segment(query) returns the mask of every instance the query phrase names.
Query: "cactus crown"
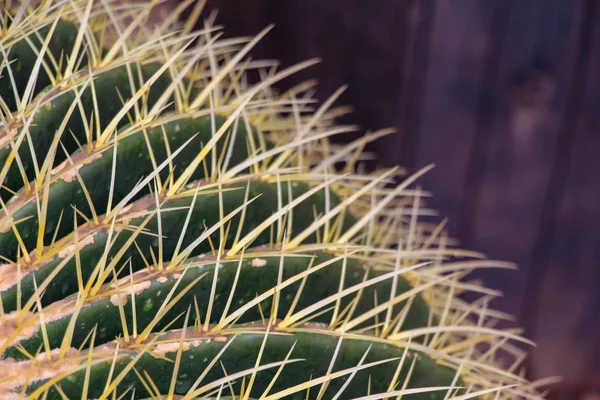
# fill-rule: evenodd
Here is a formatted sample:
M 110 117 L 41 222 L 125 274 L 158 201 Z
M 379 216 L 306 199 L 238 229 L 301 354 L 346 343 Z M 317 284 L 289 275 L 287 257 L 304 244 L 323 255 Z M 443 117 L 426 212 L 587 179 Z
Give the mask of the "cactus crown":
M 422 199 L 428 194 L 413 184 L 429 167 L 396 183 L 402 171 L 397 168 L 366 174 L 361 168 L 365 145 L 390 131 L 373 132 L 346 146 L 335 145 L 328 139 L 357 129 L 334 123 L 344 108 L 331 108 L 341 90 L 319 106 L 313 98 L 314 82 L 307 82 L 279 94 L 271 85 L 314 63 L 310 61 L 280 71 L 275 62 L 251 60 L 247 54 L 268 29 L 253 38 L 223 39 L 210 16 L 200 32 L 192 28 L 200 17 L 203 2 L 186 1 L 161 25 L 149 26 L 148 15 L 156 3 L 118 3 L 108 0 L 45 0 L 35 4 L 26 1 L 9 5 L 1 16 L 0 139 L 0 399 L 35 398 L 238 398 L 489 399 L 539 398 L 536 386 L 523 379 L 519 332 L 494 329 L 503 314 L 487 307 L 495 292 L 463 278 L 476 267 L 511 267 L 456 248 L 441 224 L 427 223 Z M 468 290 L 482 295 L 472 304 L 457 297 Z M 179 25 L 178 14 L 192 4 L 191 19 Z

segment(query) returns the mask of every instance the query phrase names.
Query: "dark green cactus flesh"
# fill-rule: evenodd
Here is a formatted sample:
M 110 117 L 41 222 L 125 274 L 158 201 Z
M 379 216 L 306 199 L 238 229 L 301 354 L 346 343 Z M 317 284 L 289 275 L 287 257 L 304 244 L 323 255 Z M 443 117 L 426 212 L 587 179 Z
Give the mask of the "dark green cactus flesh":
M 173 320 L 185 313 L 190 304 L 198 303 L 198 308 L 193 308 L 190 317 L 195 319 L 207 315 L 213 279 L 218 268 L 218 281 L 211 309 L 212 323 L 218 323 L 229 300 L 235 307 L 251 302 L 259 294 L 267 291 L 277 285 L 278 270 L 282 263 L 282 280 L 287 280 L 308 270 L 312 266 L 318 269 L 306 277 L 305 288 L 294 303 L 301 282 L 295 282 L 279 293 L 278 314 L 284 316 L 290 311 L 293 303 L 297 309 L 305 308 L 317 301 L 335 295 L 340 285 L 341 269 L 346 268 L 343 287 L 348 288 L 360 283 L 366 276 L 371 279 L 381 276 L 381 272 L 370 270 L 355 260 L 337 260 L 327 253 L 301 254 L 284 257 L 278 256 L 276 251 L 263 249 L 255 258 L 247 258 L 241 262 L 224 260 L 218 264 L 203 257 L 201 262 L 192 262 L 170 271 L 152 273 L 145 270 L 123 279 L 117 284 L 103 286 L 95 299 L 83 306 L 76 318 L 76 334 L 71 341 L 72 345 L 79 348 L 93 329 L 97 329 L 95 344 L 100 344 L 124 334 L 122 326 L 116 325 L 95 326 L 100 319 L 119 320 L 122 306 L 128 304 L 128 295 L 115 294 L 115 285 L 123 292 L 128 291 L 127 287 L 131 287 L 135 296 L 135 310 L 130 306 L 123 308 L 128 331 L 133 332 L 135 322 L 137 331 L 143 331 L 152 323 L 160 306 L 168 300 L 168 296 L 183 295 L 156 325 L 157 330 L 165 326 L 178 327 L 183 323 L 183 319 Z M 48 306 L 46 312 L 53 315 L 53 320 L 46 324 L 46 333 L 52 349 L 59 347 L 76 308 L 76 296 L 70 296 L 58 307 Z M 380 305 L 389 299 L 392 281 L 388 279 L 365 288 L 358 299 L 355 314 L 362 314 L 373 308 L 375 298 Z M 421 297 L 415 297 L 402 328 L 409 329 L 427 326 L 429 313 Z M 43 333 L 38 329 L 32 336 L 15 344 L 34 354 L 43 342 Z M 250 322 L 261 319 L 258 306 L 244 313 L 238 322 Z M 402 294 L 411 289 L 405 279 L 399 277 L 395 293 Z M 5 356 L 17 358 L 24 357 L 16 346 L 5 350 Z M 272 307 L 272 296 L 260 303 L 260 307 L 267 315 Z M 317 316 L 316 321 L 329 321 L 332 317 L 332 312 Z M 341 307 L 345 308 L 355 296 L 342 299 Z M 228 294 L 237 279 L 234 295 L 230 300 Z M 406 301 L 395 307 L 399 312 Z M 328 262 L 332 264 L 319 269 L 321 265 Z
M 258 196 L 246 209 L 247 216 L 241 225 L 240 215 L 233 217 L 231 225 L 240 226 L 242 235 L 248 233 L 278 209 L 277 189 L 282 189 L 283 205 L 289 203 L 288 188 L 292 194 L 292 199 L 306 192 L 308 188 L 305 184 L 293 185 L 285 182 L 280 185 L 257 181 L 253 182 L 233 184 L 220 194 L 215 192 L 203 194 L 200 190 L 191 194 L 167 200 L 157 210 L 155 197 L 147 196 L 133 203 L 126 213 L 120 215 L 119 222 L 126 219 L 129 229 L 119 232 L 107 253 L 109 260 L 129 260 L 131 267 L 126 269 L 124 273 L 145 268 L 147 262 L 160 249 L 166 260 L 172 257 L 181 239 L 184 249 L 205 231 L 205 227 L 216 225 L 220 221 L 219 213 L 220 203 L 225 216 L 244 204 L 247 187 L 249 196 Z M 41 283 L 56 270 L 60 271 L 48 286 L 41 300 L 44 306 L 78 290 L 77 268 L 86 284 L 109 244 L 111 221 L 103 226 L 92 229 L 84 227 L 62 240 L 68 243 L 78 242 L 78 261 L 75 252 L 65 251 L 39 264 L 27 274 L 16 279 L 10 285 L 7 278 L 1 294 L 5 312 L 15 311 L 21 303 L 27 302 L 35 292 L 35 282 Z M 294 231 L 305 229 L 310 223 L 314 205 L 319 212 L 323 211 L 325 193 L 321 191 L 312 195 L 309 201 L 302 203 L 294 209 L 295 215 L 292 225 Z M 189 253 L 193 255 L 211 251 L 210 240 L 205 240 Z M 256 245 L 269 244 L 270 231 L 265 231 L 252 242 Z M 233 234 L 225 243 L 225 249 L 232 245 Z M 135 217 L 143 212 L 155 212 L 150 216 Z M 159 224 L 162 228 L 162 240 L 157 239 Z M 142 225 L 146 230 L 138 234 L 134 229 Z M 220 240 L 217 232 L 209 236 L 215 241 Z M 190 222 L 184 231 L 185 221 L 190 214 Z M 126 245 L 131 238 L 135 238 L 136 244 Z M 332 204 L 338 203 L 333 199 Z
M 55 137 L 53 133 L 62 130 L 61 148 L 55 153 L 53 165 L 57 165 L 67 158 L 64 149 L 69 154 L 77 150 L 80 143 L 86 143 L 88 140 L 86 127 L 97 118 L 100 124 L 96 126 L 103 130 L 122 108 L 124 103 L 138 90 L 139 78 L 133 81 L 136 85 L 132 88 L 127 66 L 120 66 L 97 75 L 90 84 L 85 85 L 90 72 L 83 70 L 80 74 L 80 83 L 86 87 L 76 86 L 80 90 L 70 89 L 50 88 L 39 95 L 40 106 L 32 116 L 32 123 L 28 126 L 31 148 L 22 146 L 18 154 L 28 181 L 35 178 L 34 161 L 42 164 Z M 13 164 L 4 181 L 3 199 L 11 194 L 5 190 L 18 191 L 24 184 L 19 165 Z M 147 99 L 147 105 L 152 106 L 171 82 L 164 73 L 154 84 Z M 139 65 L 139 74 L 144 82 L 160 69 L 160 65 L 156 64 Z M 13 149 L 5 145 L 0 151 L 0 162 L 5 163 Z M 18 131 L 14 129 L 4 132 L 3 141 L 16 140 L 14 136 Z M 94 98 L 102 99 L 102 104 L 96 108 Z M 130 66 L 137 77 L 137 67 Z M 123 119 L 119 125 L 127 124 L 127 119 Z M 93 112 L 98 109 L 99 119 Z M 74 109 L 69 116 L 69 112 L 74 103 Z M 82 115 L 80 109 L 86 110 Z
M 331 368 L 330 374 L 338 373 L 358 365 L 372 366 L 356 373 L 352 380 L 348 380 L 348 371 L 342 379 L 331 380 L 325 391 L 326 395 L 333 396 L 347 384 L 345 389 L 355 397 L 367 395 L 369 388 L 363 383 L 370 379 L 370 390 L 377 393 L 386 391 L 392 382 L 405 382 L 410 370 L 407 388 L 452 386 L 456 372 L 436 365 L 429 357 L 399 348 L 387 343 L 373 343 L 366 334 L 344 339 L 338 334 L 324 332 L 326 325 L 313 324 L 301 326 L 293 333 L 270 332 L 261 324 L 249 324 L 245 326 L 234 326 L 227 333 L 217 336 L 211 336 L 189 330 L 183 334 L 177 331 L 150 338 L 156 344 L 142 354 L 139 350 L 123 348 L 122 355 L 115 365 L 113 374 L 126 373 L 120 383 L 123 389 L 133 388 L 141 395 L 149 395 L 133 370 L 125 370 L 133 359 L 141 355 L 135 363 L 136 367 L 146 372 L 161 393 L 168 392 L 175 364 L 164 357 L 175 358 L 179 347 L 181 352 L 175 391 L 182 393 L 197 389 L 199 385 L 195 385 L 197 372 L 203 370 L 226 345 L 227 349 L 219 359 L 223 368 L 212 370 L 206 377 L 206 382 L 222 380 L 227 381 L 226 377 L 253 368 L 258 358 L 263 366 L 288 360 L 283 374 L 269 390 L 273 394 L 307 382 L 314 378 L 327 375 L 330 362 L 336 351 L 344 355 Z M 98 389 L 89 391 L 89 397 L 97 397 L 101 394 L 110 372 L 111 363 L 102 362 L 92 367 L 90 387 Z M 61 390 L 68 396 L 76 397 L 80 392 L 85 380 L 85 371 L 80 371 L 61 381 Z M 254 383 L 257 392 L 265 392 L 278 369 L 271 368 L 258 375 Z M 448 390 L 437 391 L 402 396 L 411 399 L 442 399 Z M 114 351 L 115 343 L 99 348 L 95 358 L 110 357 Z M 305 394 L 295 393 L 287 398 L 305 399 Z M 31 386 L 32 391 L 44 384 L 40 382 Z M 50 398 L 59 398 L 58 393 L 50 391 Z M 321 385 L 315 385 L 312 391 L 318 393 Z M 137 346 L 144 349 L 146 342 Z M 403 357 L 410 362 L 401 363 Z
M 150 127 L 131 133 L 118 142 L 116 151 L 111 147 L 90 151 L 78 151 L 54 170 L 48 193 L 48 208 L 45 214 L 46 224 L 45 239 L 50 240 L 55 236 L 61 238 L 73 230 L 73 218 L 76 209 L 88 216 L 91 212 L 90 203 L 95 210 L 107 210 L 110 193 L 111 179 L 115 181 L 110 208 L 115 205 L 129 194 L 140 180 L 149 175 L 161 164 L 171 156 L 167 150 L 175 150 L 185 145 L 183 149 L 172 161 L 175 169 L 164 168 L 159 175 L 165 180 L 170 173 L 177 174 L 184 170 L 194 159 L 202 147 L 211 137 L 211 117 L 200 118 L 180 118 L 156 127 Z M 27 194 L 21 192 L 21 197 L 8 206 L 8 212 L 13 215 L 13 219 L 24 220 L 16 228 L 27 250 L 31 251 L 36 244 L 39 224 L 37 205 L 35 194 Z M 5 249 L 4 256 L 8 258 L 14 258 L 19 248 L 17 237 L 14 231 L 10 230 L 0 234 L 0 246 Z M 232 153 L 231 162 L 239 163 L 248 157 L 243 130 L 240 126 Z M 207 178 L 199 168 L 192 177 L 196 179 Z M 149 192 L 150 186 L 144 186 L 138 193 L 138 197 Z M 223 117 L 218 117 L 217 123 L 222 123 Z M 58 222 L 61 218 L 65 221 L 60 226 Z M 66 203 L 71 207 L 63 207 Z
M 68 21 L 58 21 L 55 27 L 47 25 L 19 40 L 8 48 L 4 48 L 0 56 L 0 63 L 9 63 L 11 67 L 3 70 L 2 79 L 0 79 L 0 96 L 4 101 L 8 109 L 12 112 L 16 111 L 18 107 L 15 94 L 21 99 L 24 94 L 30 78 L 32 70 L 48 36 L 52 31 L 43 60 L 47 63 L 51 63 L 52 58 L 56 62 L 62 61 L 62 65 L 66 67 L 66 59 L 75 42 L 78 30 L 78 26 Z M 51 83 L 51 78 L 45 68 L 40 68 L 40 72 L 35 77 L 35 83 L 32 95 L 36 95 Z M 84 54 L 78 62 L 82 69 L 87 63 L 87 58 Z M 15 85 L 17 90 L 15 93 Z
M 354 129 L 336 125 L 329 100 L 315 111 L 309 82 L 280 95 L 271 86 L 307 64 L 279 71 L 268 62 L 245 60 L 256 40 L 218 38 L 208 19 L 205 31 L 192 33 L 187 25 L 166 24 L 151 28 L 148 21 L 149 6 L 108 1 L 54 0 L 27 7 L 7 7 L 0 31 L 0 399 L 303 399 L 400 398 L 405 399 L 536 398 L 537 392 L 518 374 L 517 364 L 507 371 L 497 362 L 497 350 L 521 360 L 522 352 L 506 342 L 519 337 L 493 328 L 497 314 L 487 308 L 487 299 L 469 305 L 456 296 L 468 289 L 490 295 L 486 289 L 462 280 L 473 264 L 456 262 L 454 258 L 469 253 L 448 247 L 443 229 L 421 222 L 420 190 L 409 189 L 419 173 L 394 187 L 395 170 L 366 174 L 360 169 L 361 152 L 369 137 L 338 148 L 328 138 Z

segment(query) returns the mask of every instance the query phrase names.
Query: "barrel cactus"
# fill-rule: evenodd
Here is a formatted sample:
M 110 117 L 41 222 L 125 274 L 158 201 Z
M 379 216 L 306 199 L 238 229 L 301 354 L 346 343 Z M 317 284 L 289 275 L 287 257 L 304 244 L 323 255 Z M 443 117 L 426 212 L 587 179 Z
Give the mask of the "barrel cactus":
M 497 293 L 464 278 L 476 267 L 511 267 L 505 263 L 487 261 L 478 253 L 461 250 L 446 235 L 443 224 L 428 222 L 418 178 L 430 168 L 405 177 L 398 168 L 366 173 L 362 167 L 365 145 L 388 131 L 370 133 L 349 144 L 339 145 L 329 139 L 357 129 L 334 122 L 343 109 L 331 108 L 341 91 L 319 104 L 313 98 L 314 82 L 306 82 L 282 93 L 272 88 L 275 83 L 314 63 L 310 61 L 281 70 L 275 62 L 250 59 L 251 49 L 269 29 L 252 38 L 223 39 L 211 16 L 202 13 L 202 2 L 185 1 L 163 22 L 151 26 L 147 19 L 157 2 L 141 3 L 83 0 L 46 0 L 8 4 L 1 15 L 0 58 L 0 257 L 0 399 L 248 398 L 489 399 L 540 398 L 538 386 L 524 379 L 522 339 L 517 331 L 494 328 L 505 315 L 487 307 Z M 478 300 L 469 304 L 459 296 L 467 291 L 481 294 Z M 180 23 L 179 13 L 192 8 L 188 22 Z M 206 18 L 200 32 L 193 29 L 199 18 Z

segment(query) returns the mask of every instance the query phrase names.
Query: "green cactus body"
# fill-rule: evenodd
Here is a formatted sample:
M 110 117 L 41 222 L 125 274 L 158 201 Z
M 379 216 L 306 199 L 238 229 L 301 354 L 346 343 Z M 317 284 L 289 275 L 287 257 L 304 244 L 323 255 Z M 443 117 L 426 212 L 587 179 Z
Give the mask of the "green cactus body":
M 10 69 L 19 99 L 23 96 L 39 53 L 52 27 L 47 25 L 13 44 L 7 52 L 7 58 L 0 52 L 0 65 L 10 62 Z M 66 57 L 71 55 L 67 53 L 71 50 L 77 37 L 78 26 L 68 21 L 58 21 L 49 42 L 44 61 L 51 66 L 51 57 L 47 54 L 50 53 L 56 62 L 62 61 L 63 68 L 66 64 Z M 0 96 L 5 102 L 8 110 L 13 111 L 17 110 L 17 104 L 14 89 L 8 72 L 9 68 L 5 66 L 2 73 L 3 77 L 0 81 Z M 40 68 L 32 94 L 36 95 L 50 84 L 50 77 L 44 68 Z M 78 61 L 81 67 L 86 65 L 88 59 L 84 56 Z
M 367 368 L 357 371 L 345 390 L 356 397 L 373 392 L 385 392 L 394 381 L 409 388 L 445 387 L 449 388 L 462 382 L 454 382 L 454 372 L 437 365 L 427 356 L 418 352 L 401 348 L 385 342 L 374 342 L 369 335 L 354 335 L 346 338 L 337 333 L 324 331 L 327 326 L 313 323 L 290 330 L 273 327 L 270 332 L 261 322 L 232 327 L 228 332 L 215 336 L 189 331 L 184 333 L 177 331 L 149 338 L 155 344 L 150 346 L 143 342 L 130 349 L 124 344 L 121 357 L 114 363 L 104 361 L 92 366 L 90 387 L 99 389 L 88 392 L 90 397 L 99 396 L 114 364 L 113 374 L 126 373 L 119 384 L 124 388 L 135 388 L 137 393 L 144 393 L 144 387 L 134 371 L 126 369 L 128 364 L 137 357 L 136 367 L 146 372 L 160 392 L 168 392 L 175 363 L 164 358 L 170 356 L 174 359 L 179 348 L 181 352 L 175 391 L 182 392 L 197 390 L 202 394 L 204 385 L 193 385 L 200 375 L 213 359 L 219 359 L 222 368 L 211 369 L 205 378 L 207 382 L 227 379 L 223 371 L 229 376 L 255 367 L 257 358 L 264 366 L 288 360 L 288 364 L 275 384 L 268 391 L 272 394 L 298 386 L 327 375 L 330 364 L 334 361 L 329 373 L 334 374 L 361 364 Z M 81 393 L 85 378 L 85 371 L 79 371 L 60 381 L 61 390 L 68 396 L 74 397 Z M 272 367 L 256 374 L 252 395 L 264 394 L 278 369 Z M 333 396 L 349 381 L 347 371 L 344 379 L 331 380 L 324 391 L 326 399 Z M 443 399 L 451 389 L 439 389 L 435 391 L 403 396 L 412 399 Z M 96 348 L 93 353 L 95 359 L 111 359 L 116 343 Z M 300 389 L 298 394 L 291 391 L 287 398 L 306 399 L 304 391 Z M 316 384 L 308 398 L 316 399 L 322 385 Z M 42 381 L 31 386 L 31 391 L 43 385 Z M 60 398 L 57 392 L 51 393 L 49 398 Z M 219 353 L 226 345 L 228 349 L 219 357 Z M 409 361 L 398 367 L 403 357 Z M 135 350 L 149 346 L 146 351 Z M 335 357 L 336 351 L 344 356 Z M 72 370 L 76 370 L 77 365 L 71 365 Z M 369 386 L 363 385 L 367 381 L 371 382 Z
M 301 310 L 319 300 L 335 295 L 339 287 L 349 288 L 360 283 L 366 277 L 372 279 L 382 275 L 381 271 L 366 268 L 364 263 L 354 259 L 341 260 L 325 253 L 296 254 L 282 257 L 272 250 L 261 249 L 248 253 L 244 260 L 223 260 L 218 264 L 211 260 L 215 257 L 199 256 L 200 260 L 170 270 L 151 272 L 144 270 L 113 284 L 103 286 L 95 296 L 78 312 L 75 335 L 71 340 L 72 346 L 80 348 L 92 330 L 96 328 L 95 343 L 100 344 L 135 330 L 142 332 L 151 324 L 157 329 L 181 327 L 184 318 L 177 318 L 185 313 L 190 305 L 198 305 L 192 308 L 190 318 L 199 319 L 209 314 L 209 301 L 212 296 L 213 302 L 210 308 L 210 323 L 217 323 L 227 316 L 223 314 L 229 301 L 232 312 L 257 298 L 261 294 L 276 286 L 280 267 L 282 281 L 290 280 L 302 273 L 306 273 L 305 290 L 299 291 L 301 281 L 293 282 L 279 293 L 277 314 L 283 316 L 294 309 Z M 72 296 L 62 302 L 53 304 L 45 309 L 49 319 L 45 326 L 46 334 L 52 349 L 58 348 L 67 330 L 77 303 L 76 297 Z M 358 316 L 373 308 L 375 297 L 380 305 L 390 298 L 391 280 L 385 280 L 365 288 L 358 297 L 356 292 L 341 299 L 339 307 L 343 310 L 356 298 L 357 304 L 353 312 Z M 43 344 L 43 335 L 36 318 L 22 324 L 32 323 L 36 330 L 29 338 L 19 341 L 5 351 L 5 356 L 17 358 L 24 357 L 16 345 L 34 355 Z M 402 326 L 407 329 L 426 327 L 428 322 L 428 310 L 422 299 L 417 296 L 413 300 L 408 314 Z M 260 309 L 268 318 L 273 305 L 273 298 L 269 297 L 241 315 L 237 322 L 250 322 L 261 318 Z M 176 297 L 183 294 L 158 321 L 154 320 L 162 304 L 169 304 L 169 298 Z M 410 285 L 400 276 L 397 282 L 396 293 L 401 295 L 411 289 Z M 318 316 L 315 320 L 322 322 L 332 320 L 333 311 Z M 218 280 L 214 295 L 211 290 L 216 269 Z M 127 323 L 126 332 L 119 323 L 122 312 Z M 393 307 L 399 312 L 407 303 L 403 302 Z M 360 326 L 368 326 L 375 321 L 371 318 Z M 235 285 L 234 296 L 229 300 L 229 295 Z M 114 322 L 97 325 L 102 320 Z M 135 297 L 135 311 L 131 297 Z M 308 267 L 315 268 L 315 272 L 310 272 Z M 345 281 L 340 285 L 342 275 Z
M 308 191 L 307 184 L 294 182 L 271 183 L 258 181 L 250 181 L 231 185 L 219 194 L 209 187 L 204 194 L 201 186 L 187 194 L 166 200 L 157 209 L 155 196 L 150 195 L 132 203 L 125 212 L 120 213 L 117 226 L 127 226 L 128 230 L 119 228 L 110 247 L 112 221 L 108 220 L 104 225 L 90 229 L 86 225 L 61 241 L 78 244 L 55 254 L 42 255 L 44 261 L 39 262 L 19 275 L 15 274 L 17 267 L 11 264 L 3 265 L 3 287 L 1 293 L 5 312 L 15 311 L 32 297 L 39 285 L 55 271 L 60 271 L 50 282 L 41 300 L 44 306 L 78 290 L 78 268 L 85 285 L 108 248 L 107 258 L 109 262 L 115 260 L 129 260 L 130 264 L 123 273 L 143 269 L 160 249 L 165 260 L 171 259 L 181 239 L 180 250 L 185 249 L 209 227 L 219 223 L 221 214 L 226 215 L 243 206 L 247 196 L 257 198 L 245 208 L 246 216 L 241 224 L 241 212 L 232 218 L 231 225 L 240 227 L 240 235 L 246 234 L 279 209 L 278 191 L 282 194 L 281 204 L 285 205 Z M 323 212 L 325 205 L 325 191 L 319 191 L 295 207 L 291 228 L 294 232 L 303 230 L 310 224 L 313 211 Z M 211 251 L 210 241 L 206 240 L 191 250 L 190 256 Z M 269 244 L 273 232 L 266 230 L 253 241 L 255 245 Z M 232 233 L 225 242 L 225 249 L 232 245 L 236 231 Z M 214 242 L 219 242 L 219 231 L 210 236 Z M 330 204 L 335 205 L 340 201 L 333 197 Z M 159 226 L 161 226 L 162 240 L 158 240 Z M 136 227 L 144 228 L 143 232 L 136 232 Z M 130 242 L 131 238 L 135 239 L 135 245 Z M 351 221 L 348 215 L 346 225 Z M 189 216 L 189 224 L 184 223 Z
M 81 87 L 89 77 L 89 71 L 82 71 L 76 79 L 81 95 L 77 103 L 78 92 L 71 89 L 50 88 L 40 94 L 40 105 L 36 110 L 28 130 L 32 148 L 24 145 L 19 148 L 19 155 L 23 169 L 28 181 L 35 178 L 34 162 L 43 163 L 52 145 L 54 133 L 61 130 L 61 126 L 73 104 L 76 105 L 62 132 L 60 140 L 61 146 L 56 149 L 52 165 L 57 165 L 66 159 L 65 149 L 69 154 L 75 152 L 81 145 L 85 146 L 89 140 L 86 127 L 95 122 L 94 109 L 95 111 L 94 97 L 103 101 L 98 107 L 100 123 L 98 127 L 103 130 L 121 110 L 123 105 L 139 88 L 139 78 L 132 81 L 138 84 L 132 88 L 128 67 L 124 65 L 98 74 L 81 92 Z M 25 186 L 21 169 L 14 163 L 4 180 L 3 198 L 8 198 L 10 194 L 6 189 L 14 192 Z M 165 72 L 154 84 L 146 99 L 147 106 L 152 106 L 172 81 Z M 9 157 L 12 150 L 8 143 L 17 140 L 18 129 L 11 127 L 0 136 L 0 142 L 5 144 L 0 150 L 0 163 L 4 164 Z M 132 73 L 140 76 L 145 81 L 160 69 L 160 64 L 145 64 L 140 66 L 138 71 L 137 66 L 131 66 Z M 129 121 L 125 118 L 118 123 L 120 127 Z M 85 120 L 82 116 L 81 110 L 85 110 Z M 13 125 L 18 124 L 16 120 Z
M 490 261 L 460 259 L 474 255 L 451 246 L 442 227 L 422 220 L 430 211 L 423 208 L 421 189 L 411 187 L 425 169 L 398 182 L 398 170 L 363 172 L 364 145 L 383 134 L 378 132 L 343 146 L 332 144 L 330 137 L 353 131 L 354 127 L 337 125 L 332 105 L 339 92 L 316 108 L 310 81 L 279 94 L 273 84 L 312 64 L 307 62 L 281 70 L 270 61 L 255 61 L 246 56 L 265 32 L 252 39 L 219 37 L 209 17 L 203 31 L 193 32 L 203 1 L 192 9 L 189 24 L 174 23 L 183 7 L 162 25 L 149 26 L 151 5 L 79 0 L 48 0 L 28 7 L 9 9 L 0 18 L 3 69 L 0 84 L 0 400 L 33 399 L 263 399 L 451 399 L 538 399 L 540 394 L 519 372 L 524 353 L 512 343 L 526 339 L 493 327 L 503 315 L 487 308 L 491 291 L 462 279 L 474 268 L 501 265 Z M 35 48 L 40 48 L 54 27 L 42 68 L 38 68 Z M 470 290 L 487 296 L 469 305 L 457 296 Z M 28 96 L 23 96 L 31 76 L 37 79 Z M 504 360 L 515 360 L 508 370 Z
M 153 172 L 157 166 L 165 162 L 173 152 L 183 146 L 182 150 L 171 162 L 174 168 L 165 167 L 159 175 L 166 180 L 170 173 L 178 174 L 190 164 L 202 148 L 202 144 L 210 141 L 211 133 L 211 117 L 193 118 L 181 118 L 153 127 L 145 127 L 144 130 L 131 133 L 118 142 L 116 153 L 112 147 L 107 146 L 91 151 L 79 151 L 54 169 L 49 189 L 47 210 L 45 214 L 45 239 L 60 238 L 73 230 L 73 218 L 76 210 L 91 216 L 91 206 L 96 210 L 106 211 L 108 206 L 113 207 L 133 190 L 138 182 Z M 36 245 L 39 223 L 38 212 L 37 193 L 22 194 L 9 204 L 7 213 L 11 214 L 14 220 L 23 220 L 16 227 L 24 245 L 29 252 Z M 17 253 L 19 243 L 13 230 L 7 225 L 4 233 L 0 233 L 0 242 L 6 258 L 14 258 Z M 231 152 L 231 161 L 237 163 L 247 158 L 246 139 L 241 126 Z M 197 169 L 191 178 L 197 179 L 204 178 L 202 169 Z M 139 190 L 137 197 L 149 193 L 150 187 L 146 186 Z M 112 193 L 105 189 L 111 186 L 111 178 L 115 181 Z M 217 129 L 223 121 L 223 117 L 217 117 Z M 112 197 L 112 204 L 108 204 L 108 199 Z M 62 218 L 63 224 L 57 224 Z

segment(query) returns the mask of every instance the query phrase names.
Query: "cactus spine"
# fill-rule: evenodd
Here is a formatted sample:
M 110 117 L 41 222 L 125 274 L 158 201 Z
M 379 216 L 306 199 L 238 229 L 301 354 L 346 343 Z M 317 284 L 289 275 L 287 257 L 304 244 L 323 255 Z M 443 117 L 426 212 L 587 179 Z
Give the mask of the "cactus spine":
M 527 341 L 514 332 L 493 328 L 502 315 L 487 306 L 496 293 L 463 279 L 473 268 L 509 266 L 484 260 L 478 254 L 453 247 L 442 226 L 424 221 L 429 211 L 421 206 L 424 193 L 413 184 L 428 168 L 395 183 L 401 172 L 398 168 L 366 174 L 360 168 L 365 144 L 388 132 L 375 132 L 343 147 L 332 144 L 329 139 L 357 128 L 334 123 L 339 111 L 331 108 L 341 90 L 317 108 L 310 81 L 279 94 L 272 85 L 315 62 L 309 61 L 280 71 L 274 62 L 252 60 L 247 54 L 267 30 L 252 38 L 223 39 L 210 17 L 200 32 L 191 29 L 201 14 L 203 1 L 193 6 L 191 21 L 179 26 L 176 16 L 193 1 L 184 2 L 163 25 L 149 27 L 148 16 L 156 2 L 128 4 L 88 0 L 49 0 L 9 4 L 1 17 L 0 136 L 0 399 L 234 398 L 493 399 L 540 398 L 536 386 L 521 377 L 522 350 L 514 343 Z M 467 290 L 481 293 L 481 299 L 470 305 L 457 296 Z M 248 76 L 259 77 L 258 84 L 249 84 Z

